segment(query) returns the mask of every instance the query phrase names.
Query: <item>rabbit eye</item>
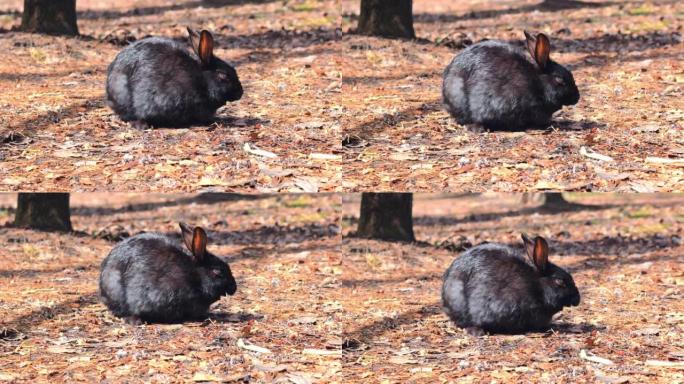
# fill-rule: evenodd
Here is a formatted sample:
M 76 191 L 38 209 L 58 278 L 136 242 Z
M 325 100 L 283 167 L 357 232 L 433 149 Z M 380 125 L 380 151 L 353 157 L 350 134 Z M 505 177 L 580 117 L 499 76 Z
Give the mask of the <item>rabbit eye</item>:
M 217 277 L 221 275 L 221 271 L 218 269 L 211 269 L 209 272 L 209 274 L 213 277 Z
M 565 284 L 564 280 L 560 279 L 554 279 L 554 283 L 558 286 L 563 287 L 565 286 Z
M 217 77 L 221 80 L 225 80 L 223 81 L 227 80 L 228 77 L 226 73 L 221 72 L 217 72 Z
M 553 79 L 556 84 L 561 85 L 565 82 L 564 81 L 562 77 L 554 76 L 554 78 Z

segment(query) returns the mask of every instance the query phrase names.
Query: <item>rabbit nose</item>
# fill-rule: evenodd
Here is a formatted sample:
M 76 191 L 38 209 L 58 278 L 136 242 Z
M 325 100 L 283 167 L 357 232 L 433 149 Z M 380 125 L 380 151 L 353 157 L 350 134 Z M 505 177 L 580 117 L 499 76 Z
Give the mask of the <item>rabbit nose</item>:
M 578 103 L 580 98 L 580 96 L 579 91 L 576 91 L 568 98 L 566 106 L 567 105 L 574 105 Z
M 580 302 L 580 297 L 581 296 L 577 295 L 573 297 L 571 304 L 573 306 L 578 306 Z
M 243 94 L 243 88 L 240 86 L 237 87 L 232 91 L 229 101 L 236 101 L 242 98 Z
M 227 288 L 225 293 L 228 295 L 234 295 L 237 289 L 237 288 L 236 284 L 230 284 Z

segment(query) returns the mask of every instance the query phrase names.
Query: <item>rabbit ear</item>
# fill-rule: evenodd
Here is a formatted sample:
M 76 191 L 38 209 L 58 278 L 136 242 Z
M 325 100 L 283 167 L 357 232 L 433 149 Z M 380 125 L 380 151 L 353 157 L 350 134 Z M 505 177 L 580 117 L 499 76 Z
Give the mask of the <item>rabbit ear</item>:
M 536 38 L 531 35 L 528 31 L 524 30 L 524 34 L 526 39 L 526 45 L 528 50 L 530 54 L 533 59 L 535 58 Z
M 181 229 L 183 241 L 188 250 L 192 252 L 193 248 L 193 243 L 194 231 L 193 227 L 192 227 L 186 223 L 182 222 L 178 222 Z
M 547 36 L 541 33 L 537 35 L 534 53 L 534 58 L 538 65 L 541 69 L 545 69 L 549 59 L 550 49 L 550 42 Z
M 201 60 L 205 64 L 209 64 L 213 56 L 213 50 L 214 42 L 213 37 L 210 32 L 206 30 L 202 30 L 200 36 L 199 45 L 197 53 Z
M 534 258 L 533 256 L 534 252 L 534 248 L 535 242 L 529 238 L 527 234 L 523 233 L 522 232 L 521 236 L 524 243 L 525 249 L 528 256 L 530 260 L 534 263 Z
M 544 273 L 548 262 L 548 254 L 549 250 L 548 245 L 545 239 L 539 236 L 537 236 L 534 241 L 533 258 L 534 263 L 540 273 Z
M 194 52 L 199 56 L 199 55 L 200 33 L 195 30 L 191 29 L 190 27 L 186 27 L 187 30 L 189 35 L 190 44 Z
M 191 253 L 192 252 L 195 261 L 198 262 L 202 261 L 206 253 L 207 240 L 207 236 L 204 230 L 199 227 L 195 227 L 193 232 L 192 245 Z
M 526 252 L 530 260 L 535 266 L 538 271 L 542 273 L 546 270 L 546 266 L 548 261 L 548 245 L 544 238 L 537 236 L 534 240 L 530 239 L 524 232 L 521 236 L 523 240 L 525 246 Z

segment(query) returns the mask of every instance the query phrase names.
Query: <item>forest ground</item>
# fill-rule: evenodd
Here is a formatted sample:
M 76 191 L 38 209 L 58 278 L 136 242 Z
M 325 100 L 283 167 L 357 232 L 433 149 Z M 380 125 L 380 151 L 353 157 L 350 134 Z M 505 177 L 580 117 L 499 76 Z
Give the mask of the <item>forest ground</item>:
M 343 95 L 354 95 L 344 99 L 345 112 L 342 117 L 344 141 L 344 189 L 354 191 L 528 191 L 533 190 L 630 191 L 640 192 L 682 190 L 684 180 L 684 2 L 675 0 L 649 1 L 585 1 L 580 7 L 553 9 L 538 7 L 540 0 L 506 1 L 453 1 L 417 0 L 412 3 L 417 40 L 392 40 L 351 34 L 358 21 L 358 0 L 342 0 L 342 39 Z M 441 103 L 442 72 L 451 59 L 467 45 L 487 38 L 522 42 L 523 29 L 549 34 L 552 44 L 551 58 L 571 69 L 581 94 L 579 103 L 557 113 L 550 129 L 515 132 L 474 133 L 459 125 L 448 115 Z M 580 153 L 583 146 L 587 153 L 608 156 L 608 160 L 595 159 Z
M 336 190 L 340 183 L 340 127 L 336 120 L 342 109 L 333 100 L 340 95 L 341 73 L 337 63 L 340 33 L 340 8 L 335 1 L 218 0 L 214 1 L 123 0 L 114 2 L 101 0 L 77 0 L 78 21 L 81 37 L 55 37 L 11 31 L 20 23 L 23 0 L 7 0 L 0 5 L 0 110 L 0 186 L 2 190 L 139 191 L 188 191 L 205 190 L 265 192 L 292 191 L 314 192 Z M 154 35 L 187 41 L 186 26 L 211 29 L 216 40 L 215 55 L 235 65 L 245 91 L 244 98 L 219 109 L 215 124 L 184 129 L 161 129 L 139 130 L 120 120 L 103 102 L 107 66 L 128 41 Z
M 359 199 L 346 197 L 343 208 L 343 314 L 340 321 L 344 336 L 342 370 L 346 382 L 423 383 L 541 382 L 546 383 L 684 383 L 684 197 L 672 195 L 617 195 L 571 194 L 571 200 L 587 205 L 577 210 L 557 213 L 540 212 L 534 202 L 521 203 L 520 196 L 490 194 L 469 196 L 417 195 L 414 199 L 414 229 L 418 242 L 414 244 L 368 240 L 351 237 L 358 219 Z M 546 237 L 550 244 L 550 260 L 571 272 L 582 295 L 579 307 L 566 308 L 554 318 L 552 332 L 472 337 L 454 325 L 441 310 L 440 297 L 442 274 L 464 248 L 487 241 L 521 246 L 520 232 L 536 233 Z
M 337 318 L 342 310 L 338 299 L 341 271 L 339 223 L 341 206 L 339 196 L 330 194 L 239 197 L 231 195 L 225 197 L 177 195 L 71 194 L 73 233 L 66 235 L 0 226 L 0 280 L 0 382 L 192 382 L 209 381 L 310 383 L 339 381 L 341 332 Z M 226 258 L 237 281 L 238 293 L 213 304 L 209 320 L 175 325 L 129 325 L 111 315 L 97 297 L 100 262 L 120 238 L 145 231 L 179 234 L 177 220 L 204 226 L 209 234 L 209 252 Z M 12 222 L 16 195 L 4 194 L 0 196 L 0 224 Z

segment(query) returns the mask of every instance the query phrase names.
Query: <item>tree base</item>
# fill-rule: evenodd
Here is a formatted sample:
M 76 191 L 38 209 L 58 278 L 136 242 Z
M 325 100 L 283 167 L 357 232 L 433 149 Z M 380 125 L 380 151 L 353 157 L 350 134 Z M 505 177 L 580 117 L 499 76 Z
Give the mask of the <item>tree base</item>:
M 76 19 L 76 0 L 25 0 L 20 31 L 56 35 L 79 35 Z
M 539 4 L 538 8 L 544 10 L 558 10 L 579 8 L 586 7 L 597 7 L 601 4 L 589 3 L 577 0 L 545 0 Z
M 412 194 L 408 193 L 362 193 L 360 216 L 356 234 L 357 237 L 383 240 L 413 242 L 415 238 L 412 226 Z
M 553 213 L 574 211 L 592 209 L 596 209 L 596 206 L 581 204 L 568 201 L 563 198 L 562 193 L 556 192 L 545 193 L 545 198 L 543 204 L 537 208 L 537 210 L 548 213 Z
M 412 6 L 412 0 L 361 0 L 361 9 L 358 26 L 356 33 L 358 34 L 394 38 L 415 39 L 415 32 L 413 27 Z
M 18 197 L 18 203 L 14 223 L 14 227 L 51 231 L 58 231 L 71 232 L 72 228 L 70 220 L 69 197 L 69 193 L 20 193 Z

